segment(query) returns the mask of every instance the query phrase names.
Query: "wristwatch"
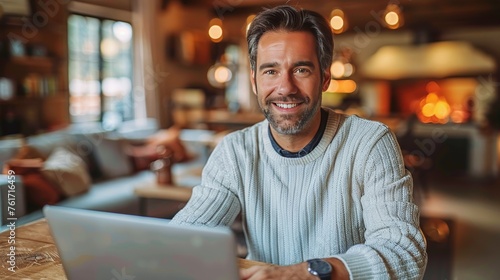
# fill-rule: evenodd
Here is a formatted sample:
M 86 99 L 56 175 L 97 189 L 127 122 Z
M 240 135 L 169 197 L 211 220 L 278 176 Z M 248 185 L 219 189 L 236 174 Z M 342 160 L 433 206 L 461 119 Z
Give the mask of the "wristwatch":
M 307 260 L 309 273 L 313 275 L 318 277 L 321 280 L 330 280 L 331 278 L 332 273 L 333 269 L 330 263 L 321 259 L 310 259 L 312 260 Z

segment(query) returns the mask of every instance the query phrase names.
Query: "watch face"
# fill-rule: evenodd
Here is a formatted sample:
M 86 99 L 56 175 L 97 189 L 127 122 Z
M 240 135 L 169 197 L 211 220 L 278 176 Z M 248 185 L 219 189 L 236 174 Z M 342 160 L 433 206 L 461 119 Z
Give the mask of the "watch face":
M 318 276 L 323 276 L 330 275 L 332 271 L 332 267 L 331 267 L 330 263 L 320 259 L 315 259 L 308 261 L 309 263 L 309 267 L 308 269 L 311 274 Z

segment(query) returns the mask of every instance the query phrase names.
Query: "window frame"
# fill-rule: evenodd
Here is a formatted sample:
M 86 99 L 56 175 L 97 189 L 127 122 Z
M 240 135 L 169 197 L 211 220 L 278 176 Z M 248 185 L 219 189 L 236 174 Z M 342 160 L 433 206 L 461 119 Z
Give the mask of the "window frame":
M 108 20 L 125 22 L 131 25 L 133 32 L 131 42 L 131 54 L 130 60 L 132 67 L 130 74 L 132 89 L 130 93 L 130 102 L 131 106 L 130 111 L 130 119 L 135 119 L 137 114 L 134 96 L 134 86 L 136 79 L 135 67 L 137 62 L 135 58 L 136 53 L 135 30 L 133 23 L 133 12 L 130 10 L 126 10 L 76 1 L 71 1 L 68 5 L 68 22 L 69 20 L 69 16 L 74 15 L 96 18 L 102 23 L 103 21 Z M 84 120 L 75 122 L 74 118 L 70 113 L 70 123 L 89 123 L 96 122 L 103 123 L 104 105 L 104 97 L 102 89 L 103 71 L 102 71 L 104 62 L 101 51 L 99 49 L 99 80 L 101 84 L 99 95 L 100 97 L 100 104 L 101 108 L 98 120 L 86 121 Z M 70 52 L 68 43 L 68 82 L 70 82 L 69 77 L 69 56 Z M 101 26 L 99 32 L 99 42 L 101 42 L 103 37 Z M 128 117 L 127 119 L 123 119 L 123 121 L 129 120 Z M 70 98 L 72 94 L 68 93 Z

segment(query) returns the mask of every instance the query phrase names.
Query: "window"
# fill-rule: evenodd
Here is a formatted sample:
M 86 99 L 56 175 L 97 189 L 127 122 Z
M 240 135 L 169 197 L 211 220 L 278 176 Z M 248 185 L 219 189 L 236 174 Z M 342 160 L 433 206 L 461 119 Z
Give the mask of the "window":
M 114 129 L 123 121 L 133 119 L 132 80 L 132 27 L 129 23 L 74 14 L 69 16 L 68 23 L 69 69 L 70 115 L 73 122 L 82 122 L 101 121 L 106 129 Z

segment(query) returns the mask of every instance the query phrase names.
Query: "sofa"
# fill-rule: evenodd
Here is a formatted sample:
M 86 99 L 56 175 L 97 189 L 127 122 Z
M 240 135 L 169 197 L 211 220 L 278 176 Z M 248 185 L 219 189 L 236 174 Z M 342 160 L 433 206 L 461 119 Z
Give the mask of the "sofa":
M 149 161 L 155 160 L 154 155 L 137 155 L 129 151 L 142 146 L 145 140 L 159 136 L 170 135 L 168 130 L 160 131 L 154 122 L 148 121 L 147 123 L 130 125 L 113 131 L 106 131 L 97 125 L 84 125 L 72 126 L 62 130 L 26 137 L 0 140 L 0 166 L 4 166 L 3 174 L 16 170 L 16 208 L 16 227 L 43 217 L 41 208 L 46 204 L 128 214 L 139 215 L 139 198 L 134 195 L 134 189 L 139 186 L 156 182 L 156 174 L 148 168 Z M 171 168 L 175 185 L 191 187 L 200 182 L 201 172 L 210 152 L 209 140 L 215 133 L 205 130 L 185 130 L 177 130 L 177 132 L 169 141 L 174 140 L 173 151 L 175 155 L 182 149 L 184 157 L 173 164 Z M 174 215 L 183 204 L 158 200 L 148 202 L 147 215 L 168 218 Z M 0 177 L 0 201 L 3 220 L 1 230 L 6 230 L 7 196 L 8 185 L 7 174 Z M 57 187 L 51 186 L 44 188 L 46 182 L 58 182 L 62 183 Z M 22 158 L 20 166 L 10 166 L 9 163 L 18 164 L 20 153 Z M 34 167 L 42 161 L 42 168 Z

